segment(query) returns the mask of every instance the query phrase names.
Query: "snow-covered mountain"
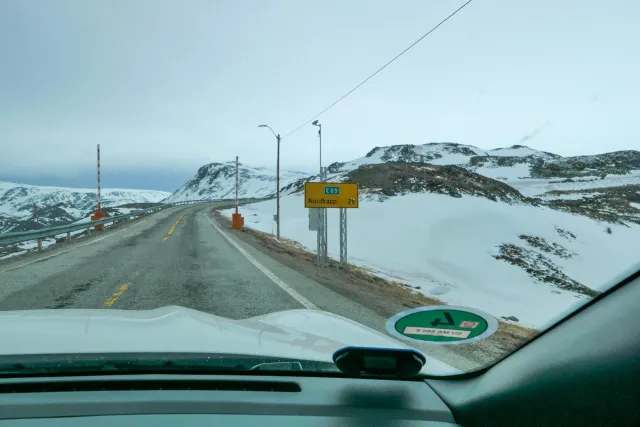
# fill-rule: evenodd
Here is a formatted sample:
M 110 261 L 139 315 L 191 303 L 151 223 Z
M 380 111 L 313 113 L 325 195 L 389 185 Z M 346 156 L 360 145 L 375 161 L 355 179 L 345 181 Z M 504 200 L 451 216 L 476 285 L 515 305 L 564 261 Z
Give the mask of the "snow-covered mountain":
M 363 157 L 344 163 L 337 162 L 328 166 L 329 180 L 358 182 L 351 175 L 361 167 L 393 162 L 417 164 L 424 162 L 434 165 L 452 165 L 507 184 L 529 199 L 529 203 L 538 203 L 560 210 L 584 215 L 604 221 L 631 221 L 640 224 L 640 151 L 623 151 L 586 156 L 564 157 L 551 153 L 539 151 L 520 145 L 490 150 L 484 150 L 477 147 L 452 143 L 429 143 L 422 145 L 398 145 L 386 147 L 376 147 Z M 298 182 L 290 191 L 301 191 L 304 182 Z
M 419 145 L 396 145 L 374 148 L 361 158 L 345 162 L 335 162 L 328 166 L 329 180 L 338 179 L 362 166 L 393 162 L 426 163 L 439 166 L 454 165 L 493 179 L 506 183 L 528 197 L 576 198 L 575 194 L 564 197 L 561 192 L 585 190 L 633 185 L 640 185 L 640 151 L 624 151 L 586 156 L 564 157 L 552 153 L 536 150 L 522 145 L 486 150 L 473 146 L 448 142 L 434 143 Z M 196 175 L 170 196 L 166 201 L 177 201 L 201 199 L 232 198 L 235 193 L 235 162 L 222 163 L 212 163 L 201 167 Z M 240 197 L 270 197 L 275 194 L 275 170 L 240 165 Z M 281 170 L 281 192 L 300 191 L 305 181 L 318 178 L 305 173 Z
M 536 150 L 520 145 L 490 150 L 485 150 L 472 146 L 453 143 L 429 143 L 421 145 L 398 145 L 375 148 L 361 158 L 345 163 L 334 163 L 328 167 L 330 173 L 339 173 L 356 169 L 360 166 L 390 162 L 423 162 L 439 165 L 456 165 L 485 176 L 505 182 L 517 189 L 527 196 L 542 196 L 549 191 L 612 187 L 630 184 L 640 184 L 640 151 L 623 151 L 587 156 L 563 157 L 556 154 Z
M 165 200 L 167 203 L 191 200 L 214 199 L 230 199 L 235 197 L 235 180 L 236 175 L 235 162 L 213 163 L 202 166 L 198 171 L 196 175 Z M 276 193 L 276 170 L 258 167 L 251 167 L 239 164 L 239 198 L 257 198 L 270 197 Z M 301 179 L 308 177 L 307 173 L 280 170 L 280 184 L 281 188 Z
M 97 207 L 97 194 L 95 189 L 84 189 L 27 185 L 5 182 L 0 182 L 0 232 L 31 230 L 35 227 L 34 204 L 38 206 L 38 215 L 41 226 L 53 226 L 67 224 L 86 217 Z M 167 197 L 171 193 L 151 190 L 117 189 L 102 189 L 102 206 L 106 208 L 117 206 L 144 203 L 156 203 Z
M 565 157 L 519 145 L 488 150 L 469 145 L 444 142 L 418 145 L 397 145 L 374 148 L 363 157 L 346 162 L 337 162 L 328 166 L 328 180 L 359 182 L 365 191 L 378 193 L 382 198 L 386 195 L 379 189 L 367 188 L 367 180 L 377 174 L 379 179 L 390 172 L 376 169 L 364 172 L 367 168 L 385 164 L 407 164 L 416 166 L 396 167 L 393 173 L 403 170 L 400 176 L 395 174 L 396 183 L 386 182 L 387 190 L 397 194 L 409 193 L 422 186 L 424 191 L 440 192 L 450 189 L 452 194 L 477 194 L 479 186 L 489 188 L 484 193 L 500 198 L 506 195 L 499 182 L 520 193 L 518 197 L 509 196 L 510 200 L 523 199 L 523 203 L 545 206 L 558 210 L 580 214 L 598 220 L 618 222 L 630 221 L 640 223 L 640 151 L 624 151 L 587 156 Z M 206 199 L 227 199 L 235 197 L 235 162 L 213 163 L 201 167 L 196 175 L 168 198 L 166 202 Z M 239 195 L 243 198 L 267 198 L 275 195 L 275 170 L 241 165 L 239 173 L 240 188 Z M 297 193 L 303 190 L 305 181 L 317 181 L 318 177 L 299 172 L 281 171 L 281 195 Z M 469 173 L 463 177 L 458 169 L 464 169 Z M 358 174 L 369 174 L 364 179 Z
M 438 143 L 434 142 L 421 145 L 397 145 L 382 147 L 376 147 L 370 151 L 363 157 L 348 162 L 331 164 L 328 168 L 330 172 L 336 172 L 356 169 L 360 166 L 390 162 L 421 162 L 439 165 L 447 165 L 470 166 L 474 165 L 474 158 L 480 157 L 489 158 L 510 157 L 539 159 L 548 160 L 562 157 L 551 153 L 534 150 L 525 146 L 515 145 L 511 147 L 488 150 L 484 150 L 474 146 L 447 142 Z

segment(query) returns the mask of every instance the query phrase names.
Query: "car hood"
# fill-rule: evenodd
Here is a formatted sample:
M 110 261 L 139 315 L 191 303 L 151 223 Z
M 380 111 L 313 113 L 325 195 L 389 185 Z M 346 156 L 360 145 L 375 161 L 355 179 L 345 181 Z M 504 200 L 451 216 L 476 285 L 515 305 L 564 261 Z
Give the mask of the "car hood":
M 333 353 L 340 348 L 348 346 L 358 346 L 392 348 L 410 348 L 405 344 L 346 318 L 327 312 L 303 309 L 283 311 L 246 319 L 233 320 L 178 306 L 169 306 L 152 310 L 70 309 L 12 311 L 0 313 L 0 340 L 3 344 L 0 353 L 4 355 L 81 353 L 215 353 L 255 355 L 331 362 Z M 422 372 L 434 375 L 448 375 L 462 372 L 429 356 Z

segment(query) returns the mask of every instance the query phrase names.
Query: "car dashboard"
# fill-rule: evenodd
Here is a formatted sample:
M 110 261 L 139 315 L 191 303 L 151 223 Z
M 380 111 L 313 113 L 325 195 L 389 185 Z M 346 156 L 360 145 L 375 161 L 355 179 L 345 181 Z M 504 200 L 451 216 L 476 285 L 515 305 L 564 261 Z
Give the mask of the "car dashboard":
M 229 375 L 154 375 L 123 375 L 18 378 L 0 379 L 0 426 L 70 426 L 91 425 L 95 427 L 119 424 L 130 426 L 198 426 L 203 425 L 246 426 L 257 425 L 264 426 L 456 426 L 454 418 L 447 406 L 423 380 L 406 381 L 336 377 Z

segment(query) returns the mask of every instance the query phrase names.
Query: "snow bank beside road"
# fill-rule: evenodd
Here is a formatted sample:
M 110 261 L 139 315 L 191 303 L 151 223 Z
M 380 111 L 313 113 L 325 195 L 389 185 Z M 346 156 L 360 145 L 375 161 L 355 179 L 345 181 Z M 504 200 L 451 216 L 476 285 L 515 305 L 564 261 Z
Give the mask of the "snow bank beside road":
M 427 193 L 393 197 L 385 201 L 361 200 L 360 209 L 350 209 L 348 215 L 348 262 L 374 270 L 384 276 L 418 287 L 419 291 L 452 304 L 470 306 L 484 310 L 498 317 L 516 316 L 524 326 L 544 328 L 565 313 L 586 302 L 588 297 L 538 281 L 519 266 L 497 259 L 500 245 L 512 244 L 543 255 L 561 270 L 563 274 L 585 286 L 598 290 L 617 274 L 635 264 L 640 243 L 640 228 L 599 223 L 587 218 L 543 208 L 494 202 L 481 198 L 467 196 L 459 198 Z M 308 230 L 308 215 L 301 193 L 281 198 L 281 235 L 299 242 L 310 250 L 315 251 L 316 233 Z M 245 217 L 245 226 L 272 233 L 275 199 L 243 206 L 240 211 Z M 339 259 L 338 210 L 330 210 L 328 248 L 330 257 Z M 560 245 L 571 256 L 567 259 L 557 254 L 543 252 L 522 239 L 521 235 L 539 237 L 550 245 Z M 233 210 L 227 210 L 222 213 L 229 217 Z M 604 232 L 608 226 L 613 230 L 611 234 Z

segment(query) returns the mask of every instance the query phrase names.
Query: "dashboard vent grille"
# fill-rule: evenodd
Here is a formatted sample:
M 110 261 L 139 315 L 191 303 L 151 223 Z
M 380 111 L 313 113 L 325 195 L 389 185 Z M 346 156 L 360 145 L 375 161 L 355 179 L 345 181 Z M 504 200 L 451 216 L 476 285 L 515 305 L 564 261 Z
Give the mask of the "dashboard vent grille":
M 268 392 L 301 392 L 300 385 L 294 382 L 280 381 L 224 380 L 107 380 L 96 381 L 50 381 L 19 383 L 10 383 L 0 384 L 0 394 L 17 393 L 62 392 L 103 391 L 142 391 L 165 390 L 190 390 L 213 391 L 245 391 Z

